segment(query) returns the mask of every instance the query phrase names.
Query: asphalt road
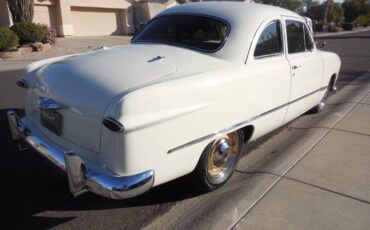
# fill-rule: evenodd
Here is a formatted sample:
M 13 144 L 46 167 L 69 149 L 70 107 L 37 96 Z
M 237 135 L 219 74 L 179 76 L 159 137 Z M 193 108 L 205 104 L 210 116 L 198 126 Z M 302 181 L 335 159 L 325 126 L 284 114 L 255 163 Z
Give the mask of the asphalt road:
M 83 228 L 96 229 L 137 229 L 145 226 L 165 214 L 174 211 L 174 207 L 180 207 L 196 214 L 199 210 L 195 209 L 196 205 L 188 205 L 188 200 L 200 200 L 204 203 L 211 203 L 210 208 L 214 205 L 222 205 L 223 200 L 237 192 L 237 187 L 254 180 L 258 180 L 258 177 L 249 176 L 243 177 L 241 182 L 234 179 L 241 177 L 237 172 L 234 178 L 221 191 L 208 194 L 201 194 L 190 187 L 184 179 L 179 179 L 157 187 L 145 194 L 136 198 L 118 201 L 105 199 L 89 193 L 75 199 L 69 195 L 68 186 L 64 176 L 45 160 L 32 150 L 18 152 L 10 137 L 9 129 L 6 118 L 6 109 L 13 108 L 21 110 L 23 106 L 22 99 L 22 90 L 15 86 L 14 82 L 20 75 L 24 67 L 30 61 L 14 61 L 8 62 L 2 61 L 0 66 L 0 180 L 2 184 L 0 188 L 0 228 L 41 229 L 53 227 L 67 229 Z M 326 50 L 333 51 L 341 55 L 342 65 L 339 81 L 339 88 L 349 83 L 365 72 L 370 70 L 370 31 L 361 33 L 319 38 L 327 41 Z M 282 130 L 289 134 L 289 125 L 288 125 L 250 145 L 247 152 L 255 151 L 272 139 L 282 141 L 290 135 L 277 135 Z M 198 222 L 207 213 L 203 211 L 198 214 Z M 308 116 L 296 120 L 295 122 L 303 122 Z M 317 115 L 309 115 L 312 119 Z

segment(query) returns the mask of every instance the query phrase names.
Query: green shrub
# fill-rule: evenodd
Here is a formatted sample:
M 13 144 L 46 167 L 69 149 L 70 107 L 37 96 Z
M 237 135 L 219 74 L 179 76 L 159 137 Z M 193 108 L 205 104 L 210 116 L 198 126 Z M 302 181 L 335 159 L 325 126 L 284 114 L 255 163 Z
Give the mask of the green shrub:
M 19 39 L 17 35 L 11 30 L 7 28 L 0 28 L 0 51 L 4 50 L 8 50 L 10 48 L 18 45 L 19 43 Z
M 359 25 L 361 26 L 367 23 L 368 23 L 369 19 L 367 16 L 363 15 L 359 15 L 355 20 L 354 23 Z
M 354 24 L 350 23 L 344 23 L 342 26 L 343 30 L 345 30 L 350 31 L 354 29 Z
M 14 24 L 11 28 L 18 36 L 22 44 L 38 42 L 42 42 L 45 38 L 45 30 L 41 27 L 43 26 L 30 22 L 19 22 Z

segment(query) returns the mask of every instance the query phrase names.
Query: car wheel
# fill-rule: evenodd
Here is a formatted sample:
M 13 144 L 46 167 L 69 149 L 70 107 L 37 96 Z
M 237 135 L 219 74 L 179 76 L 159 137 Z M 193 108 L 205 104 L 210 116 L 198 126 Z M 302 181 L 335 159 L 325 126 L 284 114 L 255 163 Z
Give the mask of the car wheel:
M 326 89 L 326 91 L 322 99 L 318 105 L 311 109 L 311 113 L 318 113 L 320 112 L 325 108 L 327 100 L 329 96 L 329 91 L 330 93 L 329 89 Z
M 205 148 L 197 165 L 190 178 L 191 183 L 204 192 L 208 192 L 216 189 L 220 187 L 227 182 L 232 175 L 234 171 L 236 165 L 240 157 L 242 151 L 243 141 L 243 131 L 235 131 L 228 134 L 223 135 L 219 137 L 212 142 Z

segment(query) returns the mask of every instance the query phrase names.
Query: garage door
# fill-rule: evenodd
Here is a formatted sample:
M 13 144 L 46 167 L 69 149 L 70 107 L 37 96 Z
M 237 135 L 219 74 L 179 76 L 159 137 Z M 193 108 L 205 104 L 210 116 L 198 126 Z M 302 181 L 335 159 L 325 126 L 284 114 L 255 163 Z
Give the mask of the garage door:
M 79 36 L 104 35 L 115 35 L 122 34 L 122 23 L 120 11 L 121 10 L 113 9 L 89 8 L 85 7 L 71 7 L 72 15 L 72 21 L 74 28 L 74 35 Z
M 51 27 L 56 30 L 58 30 L 57 18 L 55 6 L 53 5 L 35 5 L 34 8 L 34 14 L 33 21 L 37 23 L 45 24 Z

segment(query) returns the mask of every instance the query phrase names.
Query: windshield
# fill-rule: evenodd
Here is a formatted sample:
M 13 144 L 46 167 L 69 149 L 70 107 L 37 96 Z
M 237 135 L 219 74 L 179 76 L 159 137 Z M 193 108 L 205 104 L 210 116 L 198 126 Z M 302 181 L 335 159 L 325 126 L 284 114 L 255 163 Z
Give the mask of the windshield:
M 152 20 L 138 35 L 133 38 L 133 43 L 142 42 L 166 43 L 179 46 L 185 46 L 189 48 L 210 52 L 214 52 L 221 48 L 229 32 L 228 26 L 223 22 L 216 19 L 203 16 L 189 15 L 169 15 L 165 16 L 161 16 Z

